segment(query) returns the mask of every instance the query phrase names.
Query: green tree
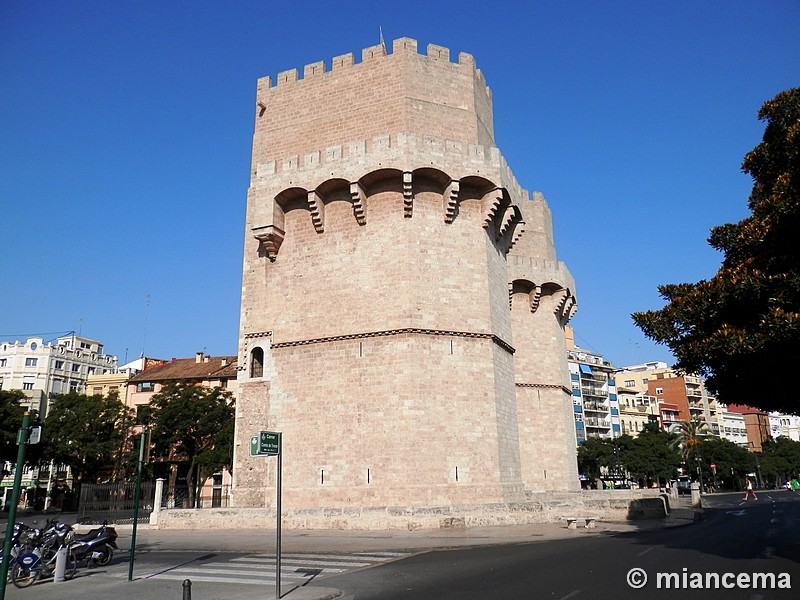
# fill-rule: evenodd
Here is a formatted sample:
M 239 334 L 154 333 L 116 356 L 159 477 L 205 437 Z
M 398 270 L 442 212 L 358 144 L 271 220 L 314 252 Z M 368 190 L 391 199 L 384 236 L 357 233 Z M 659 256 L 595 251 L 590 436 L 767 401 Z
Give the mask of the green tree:
M 709 437 L 707 425 L 704 421 L 693 419 L 692 420 L 679 422 L 678 428 L 675 432 L 675 437 L 672 442 L 673 447 L 680 449 L 682 457 L 687 464 L 691 464 L 692 459 L 696 459 L 701 456 L 700 449 L 703 442 Z
M 614 454 L 612 445 L 609 440 L 597 438 L 588 438 L 578 446 L 578 464 L 579 472 L 584 475 L 591 481 L 595 481 L 601 477 L 601 469 L 610 467 L 613 463 Z
M 761 473 L 779 485 L 800 474 L 800 443 L 784 436 L 771 440 L 766 441 L 763 445 L 763 451 L 760 455 L 759 462 Z
M 131 412 L 119 399 L 117 393 L 113 392 L 107 396 L 97 395 L 90 396 L 72 392 L 56 397 L 46 416 L 43 427 L 44 457 L 69 466 L 77 482 L 92 482 L 110 478 L 125 432 L 130 424 Z
M 688 473 L 694 478 L 700 476 L 702 470 L 704 465 L 702 451 L 702 444 L 709 436 L 707 429 L 707 424 L 703 421 L 692 419 L 692 420 L 679 422 L 678 428 L 675 432 L 675 438 L 672 443 L 673 448 L 679 449 Z
M 700 282 L 663 285 L 658 288 L 667 305 L 661 310 L 633 313 L 633 320 L 648 337 L 669 347 L 677 358 L 676 369 L 706 377 L 706 385 L 726 402 L 756 405 L 765 410 L 797 411 L 797 402 L 789 394 L 762 394 L 764 373 L 771 372 L 776 364 L 790 364 L 800 358 L 800 246 L 796 238 L 800 225 L 800 87 L 780 93 L 762 106 L 758 117 L 767 123 L 762 142 L 745 157 L 742 169 L 755 179 L 748 205 L 752 214 L 738 223 L 712 228 L 709 244 L 724 253 L 723 263 L 714 278 Z
M 188 466 L 187 480 L 190 506 L 195 506 L 196 487 L 200 487 L 211 474 L 232 465 L 233 432 L 235 411 L 231 393 L 218 387 L 210 388 L 184 382 L 166 384 L 160 391 L 152 396 L 148 411 L 143 412 L 152 428 L 153 453 L 164 461 L 175 464 L 183 463 Z
M 8 473 L 2 465 L 6 462 L 15 463 L 17 456 L 17 437 L 18 431 L 21 426 L 24 410 L 20 403 L 25 397 L 24 393 L 20 390 L 0 390 L 0 482 Z
M 751 453 L 729 440 L 713 437 L 709 437 L 702 442 L 700 449 L 704 459 L 702 467 L 705 481 L 714 483 L 718 488 L 739 489 L 745 474 L 753 470 Z M 710 468 L 713 463 L 715 469 Z
M 659 427 L 658 423 L 651 422 L 646 424 L 638 436 L 625 445 L 625 450 L 622 457 L 625 468 L 634 479 L 638 480 L 641 487 L 648 487 L 653 483 L 660 487 L 676 476 L 678 467 L 681 462 L 681 456 L 674 444 L 675 435 L 664 431 Z

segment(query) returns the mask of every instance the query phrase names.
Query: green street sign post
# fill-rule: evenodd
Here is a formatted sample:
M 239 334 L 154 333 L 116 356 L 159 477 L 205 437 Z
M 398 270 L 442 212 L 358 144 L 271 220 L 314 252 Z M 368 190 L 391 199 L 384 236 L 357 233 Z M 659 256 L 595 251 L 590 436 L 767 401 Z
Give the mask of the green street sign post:
M 0 564 L 0 600 L 4 600 L 7 580 L 13 530 L 16 519 L 17 506 L 20 498 L 21 480 L 24 464 L 26 448 L 30 441 L 30 428 L 31 414 L 27 410 L 23 415 L 22 425 L 18 433 L 18 453 L 14 476 L 14 480 L 3 546 L 3 555 L 4 559 Z
M 257 435 L 250 436 L 250 456 L 273 456 L 280 455 L 280 439 L 281 433 L 262 431 Z
M 278 456 L 278 461 L 276 479 L 276 592 L 275 599 L 280 600 L 281 596 L 281 577 L 280 573 L 281 565 L 281 497 L 282 463 L 282 432 L 276 432 L 260 431 L 258 435 L 252 435 L 250 439 L 250 457 L 269 456 Z

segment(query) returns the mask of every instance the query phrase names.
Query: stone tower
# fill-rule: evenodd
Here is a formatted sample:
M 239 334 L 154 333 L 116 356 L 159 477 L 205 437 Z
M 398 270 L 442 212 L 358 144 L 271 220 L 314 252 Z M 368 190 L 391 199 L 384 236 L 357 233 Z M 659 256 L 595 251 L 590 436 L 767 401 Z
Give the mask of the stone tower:
M 371 527 L 431 525 L 443 516 L 497 514 L 534 492 L 578 490 L 573 418 L 563 327 L 575 310 L 574 283 L 565 266 L 556 260 L 549 209 L 541 195 L 521 189 L 494 143 L 491 94 L 471 55 L 462 53 L 451 63 L 448 49 L 429 44 L 426 55 L 418 54 L 416 40 L 399 39 L 388 55 L 380 45 L 364 50 L 358 65 L 351 54 L 335 57 L 329 71 L 322 62 L 305 66 L 302 80 L 295 69 L 258 81 L 251 179 L 247 203 L 241 311 L 234 492 L 236 507 L 272 506 L 275 460 L 249 457 L 249 437 L 260 430 L 283 431 L 283 507 L 295 526 Z

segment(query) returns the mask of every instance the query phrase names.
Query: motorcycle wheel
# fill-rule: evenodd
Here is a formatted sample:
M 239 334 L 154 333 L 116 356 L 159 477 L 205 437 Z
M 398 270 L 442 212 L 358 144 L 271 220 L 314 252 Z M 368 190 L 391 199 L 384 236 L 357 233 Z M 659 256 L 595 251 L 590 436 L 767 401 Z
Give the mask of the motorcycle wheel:
M 96 558 L 93 557 L 92 560 L 96 566 L 104 566 L 108 565 L 111 561 L 113 557 L 113 550 L 110 546 L 106 545 L 96 552 L 100 554 L 100 556 Z
M 19 588 L 26 588 L 33 584 L 38 577 L 39 571 L 36 569 L 31 569 L 24 567 L 18 563 L 15 563 L 12 568 L 11 573 L 11 580 L 14 585 Z

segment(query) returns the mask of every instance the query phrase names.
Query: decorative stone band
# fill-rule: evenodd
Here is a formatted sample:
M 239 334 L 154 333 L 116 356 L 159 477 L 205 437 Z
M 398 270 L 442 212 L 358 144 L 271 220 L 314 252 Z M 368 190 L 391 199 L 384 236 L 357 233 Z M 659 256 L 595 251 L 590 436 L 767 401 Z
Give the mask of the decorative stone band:
M 535 388 L 558 389 L 562 391 L 566 394 L 571 396 L 572 392 L 571 390 L 563 385 L 559 384 L 532 383 L 515 383 L 515 387 Z
M 420 335 L 488 339 L 510 354 L 514 353 L 516 349 L 496 335 L 488 333 L 466 332 L 414 328 L 400 329 L 333 336 L 287 342 L 280 342 L 271 344 L 272 349 L 285 348 L 347 340 L 394 336 L 410 334 Z

